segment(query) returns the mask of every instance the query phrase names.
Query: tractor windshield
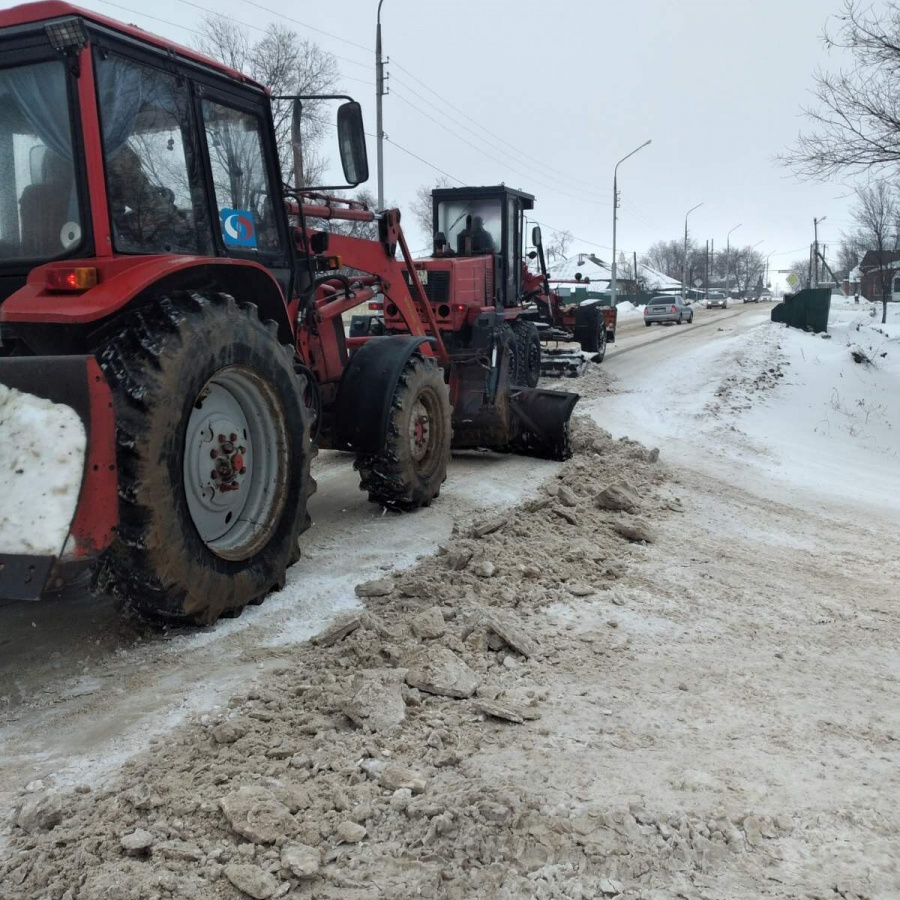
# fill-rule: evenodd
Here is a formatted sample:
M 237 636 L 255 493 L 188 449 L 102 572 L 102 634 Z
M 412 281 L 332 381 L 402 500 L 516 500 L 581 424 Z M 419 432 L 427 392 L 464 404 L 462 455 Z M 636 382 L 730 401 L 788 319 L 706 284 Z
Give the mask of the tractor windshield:
M 467 199 L 441 201 L 438 206 L 438 231 L 443 232 L 451 248 L 457 253 L 464 255 L 471 253 L 499 252 L 502 245 L 502 205 L 499 199 Z
M 0 265 L 22 261 L 45 261 L 74 250 L 80 245 L 83 229 L 75 178 L 73 142 L 64 62 L 55 60 L 0 69 Z

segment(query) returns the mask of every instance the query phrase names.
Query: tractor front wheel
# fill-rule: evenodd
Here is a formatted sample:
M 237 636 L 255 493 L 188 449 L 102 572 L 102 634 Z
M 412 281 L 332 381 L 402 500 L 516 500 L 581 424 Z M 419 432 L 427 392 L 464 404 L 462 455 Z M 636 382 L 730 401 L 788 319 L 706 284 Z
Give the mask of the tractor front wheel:
M 450 457 L 452 431 L 449 393 L 441 371 L 433 360 L 416 352 L 407 363 L 395 387 L 384 449 L 379 454 L 358 454 L 355 464 L 361 475 L 361 489 L 368 491 L 369 500 L 396 509 L 409 510 L 428 506 L 439 494 L 444 481 Z
M 521 385 L 531 388 L 536 387 L 539 381 L 541 366 L 541 345 L 538 329 L 533 322 L 523 319 L 517 319 L 512 327 L 516 338 L 517 346 L 517 369 Z
M 146 617 L 208 625 L 224 613 L 234 613 L 284 584 L 286 568 L 296 559 L 298 534 L 307 524 L 306 501 L 315 484 L 310 477 L 310 417 L 293 364 L 293 350 L 279 346 L 274 323 L 262 323 L 253 304 L 238 304 L 228 295 L 183 292 L 126 316 L 95 351 L 113 391 L 116 412 L 120 523 L 115 541 L 100 561 L 96 585 Z

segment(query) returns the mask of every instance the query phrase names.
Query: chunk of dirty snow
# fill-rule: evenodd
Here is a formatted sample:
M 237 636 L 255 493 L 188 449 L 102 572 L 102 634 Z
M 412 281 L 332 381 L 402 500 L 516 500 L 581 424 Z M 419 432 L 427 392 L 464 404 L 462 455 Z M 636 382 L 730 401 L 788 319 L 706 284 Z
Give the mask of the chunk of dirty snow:
M 258 866 L 251 864 L 230 864 L 224 867 L 224 875 L 237 889 L 256 900 L 267 900 L 274 895 L 278 887 L 278 881 L 269 873 Z
M 0 496 L 3 500 L 0 510 L 0 553 L 39 555 L 59 555 L 63 549 L 76 508 L 82 480 L 86 443 L 85 429 L 80 418 L 72 408 L 0 385 Z
M 427 646 L 411 654 L 407 663 L 408 668 L 406 679 L 407 685 L 429 693 L 461 699 L 471 697 L 480 683 L 480 679 L 465 663 L 450 650 L 443 647 Z

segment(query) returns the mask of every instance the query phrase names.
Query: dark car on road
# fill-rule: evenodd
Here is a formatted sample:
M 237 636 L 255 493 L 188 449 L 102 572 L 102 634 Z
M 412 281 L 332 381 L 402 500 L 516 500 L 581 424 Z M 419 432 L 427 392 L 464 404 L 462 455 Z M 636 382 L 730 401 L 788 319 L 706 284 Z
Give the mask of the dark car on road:
M 655 323 L 662 324 L 671 323 L 680 324 L 684 321 L 689 323 L 693 321 L 693 311 L 689 303 L 684 302 L 680 296 L 664 296 L 653 297 L 644 308 L 644 323 L 648 327 Z

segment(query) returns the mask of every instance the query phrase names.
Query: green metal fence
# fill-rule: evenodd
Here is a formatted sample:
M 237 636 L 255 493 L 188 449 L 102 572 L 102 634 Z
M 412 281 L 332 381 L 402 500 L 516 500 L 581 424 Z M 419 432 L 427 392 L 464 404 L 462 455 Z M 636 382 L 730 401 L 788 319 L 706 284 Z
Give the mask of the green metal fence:
M 782 322 L 792 327 L 818 333 L 827 332 L 830 309 L 831 288 L 804 289 L 794 294 L 785 294 L 783 302 L 772 308 L 771 317 L 772 322 Z

